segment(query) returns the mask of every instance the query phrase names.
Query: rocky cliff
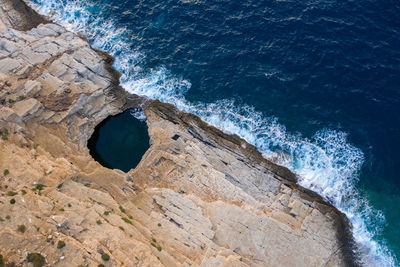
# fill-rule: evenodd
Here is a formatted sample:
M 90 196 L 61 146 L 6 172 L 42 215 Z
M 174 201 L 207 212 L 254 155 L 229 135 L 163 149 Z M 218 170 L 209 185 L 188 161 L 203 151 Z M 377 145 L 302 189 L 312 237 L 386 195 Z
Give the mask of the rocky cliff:
M 0 0 L 0 172 L 0 251 L 6 264 L 21 266 L 33 266 L 30 262 L 43 263 L 49 266 L 202 266 L 349 266 L 355 264 L 351 235 L 346 217 L 316 194 L 297 185 L 295 175 L 285 168 L 276 165 L 263 158 L 256 148 L 236 136 L 226 134 L 205 123 L 195 116 L 181 111 L 170 105 L 128 94 L 118 84 L 119 74 L 111 67 L 112 59 L 105 54 L 92 49 L 87 41 L 57 25 L 49 23 L 19 1 Z M 133 107 L 142 107 L 147 117 L 151 146 L 137 167 L 126 173 L 105 168 L 92 159 L 87 148 L 87 142 L 97 125 L 106 118 Z

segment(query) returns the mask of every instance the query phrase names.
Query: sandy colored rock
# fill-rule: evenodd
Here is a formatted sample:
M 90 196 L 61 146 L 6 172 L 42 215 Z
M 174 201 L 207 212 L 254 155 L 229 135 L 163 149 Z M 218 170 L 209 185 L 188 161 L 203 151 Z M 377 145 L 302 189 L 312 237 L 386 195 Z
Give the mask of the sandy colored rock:
M 14 108 L 15 113 L 20 117 L 24 119 L 26 119 L 27 116 L 32 115 L 36 113 L 37 114 L 41 106 L 40 102 L 33 98 L 31 98 L 29 99 L 20 101 L 15 104 L 13 108 Z
M 6 26 L 1 19 L 0 17 L 0 30 L 4 29 L 5 27 L 6 29 Z
M 12 70 L 7 67 L 0 68 L 0 130 L 7 129 L 6 137 L 0 141 L 0 252 L 7 263 L 19 266 L 30 266 L 26 260 L 27 253 L 39 253 L 45 257 L 47 266 L 163 266 L 355 266 L 351 235 L 346 217 L 314 192 L 296 185 L 296 177 L 292 172 L 265 159 L 255 147 L 236 136 L 226 134 L 202 121 L 196 116 L 180 111 L 171 105 L 128 94 L 118 84 L 119 74 L 110 66 L 112 59 L 104 53 L 92 49 L 86 41 L 55 24 L 28 25 L 23 21 L 18 21 L 7 0 L 0 0 L 1 10 L 14 20 L 2 21 L 6 27 L 0 33 L 0 52 L 8 62 L 18 62 Z M 133 107 L 142 109 L 146 116 L 151 144 L 138 166 L 127 173 L 105 168 L 92 159 L 87 148 L 87 142 L 97 125 L 106 118 Z M 106 253 L 111 257 L 108 262 L 100 257 Z M 58 241 L 63 241 L 66 246 L 57 248 Z M 26 25 L 22 29 L 11 25 Z

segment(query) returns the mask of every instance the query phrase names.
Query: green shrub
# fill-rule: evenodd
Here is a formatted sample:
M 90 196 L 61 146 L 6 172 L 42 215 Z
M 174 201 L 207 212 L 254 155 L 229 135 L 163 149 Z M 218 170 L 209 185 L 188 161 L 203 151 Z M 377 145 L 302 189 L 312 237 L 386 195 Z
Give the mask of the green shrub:
M 10 200 L 10 204 L 15 204 L 16 202 L 16 200 L 14 198 Z
M 159 222 L 158 225 L 158 227 L 161 227 L 162 226 Z
M 23 95 L 21 95 L 17 98 L 20 100 L 24 100 L 25 98 L 25 96 Z
M 3 175 L 6 176 L 10 173 L 8 169 L 6 169 L 3 171 Z
M 3 128 L 2 133 L 2 139 L 4 140 L 8 140 L 8 130 L 5 128 Z
M 22 195 L 26 195 L 28 193 L 24 190 L 21 190 Z
M 121 218 L 123 221 L 129 224 L 132 224 L 132 221 L 127 218 Z
M 92 185 L 89 183 L 85 183 L 84 186 L 89 187 Z
M 121 206 L 119 206 L 120 211 L 124 213 L 126 213 L 126 210 Z
M 155 244 L 157 242 L 155 238 L 152 238 L 152 240 Z
M 121 226 L 119 226 L 119 229 L 123 231 L 125 231 L 125 229 Z
M 98 267 L 105 267 L 105 265 L 103 264 L 99 264 Z
M 17 229 L 19 232 L 24 233 L 25 233 L 26 230 L 26 226 L 24 225 L 19 225 Z
M 151 245 L 157 249 L 157 250 L 161 252 L 162 251 L 162 247 L 155 244 L 156 243 L 151 243 Z
M 44 266 L 45 262 L 45 259 L 41 254 L 37 253 L 29 253 L 27 257 L 28 262 L 34 263 L 33 264 L 33 266 L 36 267 L 40 267 Z
M 57 185 L 57 189 L 61 189 L 63 185 L 63 183 L 61 183 Z
M 108 216 L 110 214 L 108 213 L 110 212 L 106 211 L 105 210 L 104 215 Z
M 14 99 L 10 99 L 7 101 L 11 104 L 15 103 L 15 100 Z
M 37 191 L 38 189 L 39 191 L 44 189 L 44 187 L 47 187 L 43 184 L 37 184 L 36 187 Z
M 2 254 L 0 254 L 0 267 L 4 267 L 5 266 L 4 259 Z
M 60 240 L 59 240 L 57 244 L 57 248 L 59 249 L 63 249 L 61 248 L 65 247 L 65 245 L 66 245 L 64 241 Z
M 65 211 L 64 208 L 60 208 L 59 211 L 64 212 Z
M 96 222 L 99 226 L 100 224 L 101 226 L 102 222 L 101 220 L 97 220 Z
M 17 195 L 17 193 L 13 191 L 8 191 L 7 194 L 9 196 L 13 196 Z
M 110 260 L 110 256 L 106 253 L 103 253 L 101 257 L 104 261 L 109 261 Z

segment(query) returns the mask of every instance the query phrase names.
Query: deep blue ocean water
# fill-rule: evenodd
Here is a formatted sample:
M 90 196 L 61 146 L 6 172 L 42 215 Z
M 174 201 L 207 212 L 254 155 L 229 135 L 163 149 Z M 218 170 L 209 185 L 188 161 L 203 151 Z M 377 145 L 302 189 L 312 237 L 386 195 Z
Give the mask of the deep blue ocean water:
M 93 46 L 111 53 L 116 59 L 114 66 L 122 73 L 121 82 L 123 87 L 130 92 L 172 103 L 181 108 L 196 114 L 224 131 L 237 134 L 258 147 L 266 157 L 288 167 L 299 175 L 300 184 L 321 194 L 347 215 L 353 225 L 353 234 L 361 253 L 362 263 L 371 266 L 398 266 L 400 257 L 400 27 L 400 2 L 387 0 L 375 1 L 304 0 L 280 1 L 250 0 L 237 1 L 173 0 L 158 1 L 112 0 L 27 0 L 39 11 L 74 32 L 81 32 L 88 37 Z

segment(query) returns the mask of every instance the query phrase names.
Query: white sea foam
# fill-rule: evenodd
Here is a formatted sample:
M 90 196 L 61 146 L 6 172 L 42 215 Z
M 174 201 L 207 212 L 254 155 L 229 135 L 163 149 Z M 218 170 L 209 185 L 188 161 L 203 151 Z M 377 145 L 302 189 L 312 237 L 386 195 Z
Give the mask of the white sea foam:
M 144 112 L 141 108 L 135 108 L 131 110 L 130 109 L 130 114 L 137 119 L 141 121 L 145 121 L 147 118 Z
M 72 32 L 81 32 L 90 40 L 92 45 L 96 48 L 104 50 L 115 56 L 114 66 L 122 73 L 121 84 L 127 91 L 133 93 L 173 104 L 179 108 L 196 114 L 209 123 L 227 132 L 236 134 L 258 147 L 265 157 L 287 167 L 298 174 L 300 184 L 317 192 L 347 215 L 353 226 L 353 236 L 362 254 L 363 264 L 367 266 L 396 266 L 396 261 L 383 242 L 378 243 L 374 239 L 385 221 L 384 217 L 379 211 L 372 209 L 367 200 L 360 195 L 356 188 L 359 172 L 364 159 L 362 151 L 348 143 L 346 133 L 325 129 L 318 131 L 310 140 L 287 132 L 284 126 L 280 124 L 276 118 L 266 117 L 249 106 L 237 106 L 233 100 L 223 100 L 213 103 L 191 103 L 185 99 L 185 94 L 191 85 L 189 81 L 175 76 L 162 66 L 147 72 L 140 67 L 145 55 L 134 49 L 136 40 L 129 36 L 126 29 L 117 27 L 112 20 L 99 16 L 94 16 L 90 13 L 96 9 L 103 8 L 93 4 L 90 0 L 79 1 L 65 0 L 29 0 L 28 3 L 40 13 L 49 16 L 54 21 L 62 25 Z M 145 119 L 140 112 L 134 112 L 134 116 Z M 271 72 L 267 77 L 275 75 Z

